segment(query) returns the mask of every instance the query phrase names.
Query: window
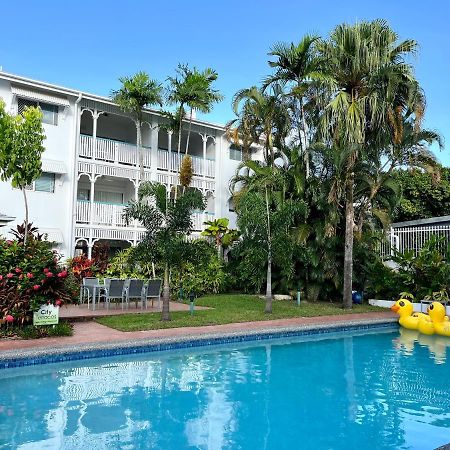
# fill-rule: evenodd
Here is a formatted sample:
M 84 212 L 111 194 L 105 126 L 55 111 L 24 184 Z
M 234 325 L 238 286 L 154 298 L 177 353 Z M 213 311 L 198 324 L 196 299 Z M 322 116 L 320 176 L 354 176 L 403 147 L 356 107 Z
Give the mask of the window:
M 41 192 L 45 192 L 54 193 L 55 187 L 55 174 L 53 173 L 42 172 L 41 176 L 37 179 L 30 185 L 26 186 L 26 190 L 32 190 Z
M 230 159 L 238 161 L 242 161 L 242 150 L 233 145 L 231 145 L 229 151 L 229 155 Z
M 96 190 L 94 192 L 94 202 L 111 204 L 122 205 L 124 202 L 124 197 L 123 193 L 111 192 Z M 84 188 L 79 188 L 77 194 L 77 200 L 82 201 L 90 201 L 90 189 Z
M 99 202 L 111 204 L 123 204 L 123 193 L 112 192 L 102 191 L 96 191 L 98 190 L 94 191 L 94 200 L 95 202 Z
M 18 98 L 18 113 L 22 114 L 25 109 L 29 107 L 39 107 L 43 113 L 42 122 L 53 125 L 57 125 L 58 121 L 58 106 L 42 102 L 27 99 L 23 98 Z

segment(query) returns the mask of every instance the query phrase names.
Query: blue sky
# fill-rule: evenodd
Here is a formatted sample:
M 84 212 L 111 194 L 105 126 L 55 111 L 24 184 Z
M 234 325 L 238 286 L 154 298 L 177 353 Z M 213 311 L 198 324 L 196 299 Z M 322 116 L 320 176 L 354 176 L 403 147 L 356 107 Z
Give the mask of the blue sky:
M 450 123 L 448 109 L 450 102 L 450 59 L 448 51 L 450 40 L 450 8 L 445 0 L 416 1 L 388 0 L 288 1 L 284 0 L 222 1 L 181 1 L 161 2 L 141 0 L 81 0 L 64 2 L 51 0 L 6 1 L 2 6 L 2 41 L 0 47 L 0 65 L 5 71 L 102 95 L 109 95 L 111 89 L 118 87 L 118 77 L 144 70 L 161 82 L 171 75 L 179 62 L 187 62 L 200 68 L 211 67 L 219 72 L 217 86 L 226 98 L 207 116 L 208 120 L 225 124 L 232 116 L 230 101 L 236 90 L 256 84 L 269 72 L 267 52 L 272 44 L 278 41 L 297 42 L 306 31 L 326 35 L 337 23 L 385 17 L 402 38 L 414 38 L 420 45 L 420 53 L 414 60 L 417 75 L 427 95 L 427 109 L 425 126 L 439 131 L 444 137 L 450 150 Z M 443 163 L 450 165 L 450 153 L 447 149 L 436 154 Z

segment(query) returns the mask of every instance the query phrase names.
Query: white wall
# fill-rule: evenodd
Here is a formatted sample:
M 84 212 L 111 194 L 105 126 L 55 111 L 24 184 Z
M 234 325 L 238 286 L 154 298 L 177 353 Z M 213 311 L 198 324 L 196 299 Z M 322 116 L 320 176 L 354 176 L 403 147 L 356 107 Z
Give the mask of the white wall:
M 64 241 L 59 247 L 64 256 L 68 256 L 71 237 L 70 222 L 72 204 L 71 200 L 74 162 L 72 142 L 75 140 L 73 123 L 74 117 L 74 99 L 72 99 L 70 108 L 59 108 L 58 119 L 58 125 L 43 124 L 46 138 L 44 142 L 45 150 L 42 159 L 50 159 L 64 162 L 68 173 L 55 176 L 55 193 L 27 191 L 27 195 L 29 207 L 29 220 L 39 228 L 56 228 L 62 232 Z M 14 228 L 18 224 L 22 223 L 25 217 L 25 210 L 22 192 L 12 188 L 9 182 L 0 182 L 0 211 L 6 215 L 16 217 L 15 221 L 0 229 L 1 235 L 8 236 L 10 228 Z M 0 79 L 0 96 L 6 103 L 6 109 L 10 112 L 12 99 L 10 82 Z

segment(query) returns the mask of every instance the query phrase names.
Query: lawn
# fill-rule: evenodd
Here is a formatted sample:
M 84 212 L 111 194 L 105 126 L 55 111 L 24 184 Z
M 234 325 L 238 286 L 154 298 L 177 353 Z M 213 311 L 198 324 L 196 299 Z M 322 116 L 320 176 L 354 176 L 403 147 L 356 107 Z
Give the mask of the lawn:
M 171 321 L 160 321 L 160 314 L 153 313 L 135 314 L 127 314 L 116 316 L 98 318 L 97 322 L 121 331 L 136 331 L 169 328 L 213 325 L 242 322 L 261 321 L 284 318 L 321 316 L 386 310 L 381 308 L 368 305 L 355 305 L 351 311 L 343 310 L 340 304 L 327 302 L 303 303 L 298 307 L 294 301 L 274 301 L 272 314 L 264 314 L 264 300 L 252 295 L 235 295 L 225 294 L 223 295 L 214 295 L 202 297 L 196 300 L 195 304 L 199 306 L 206 306 L 214 309 L 206 310 L 195 310 L 193 317 L 187 311 L 171 312 Z

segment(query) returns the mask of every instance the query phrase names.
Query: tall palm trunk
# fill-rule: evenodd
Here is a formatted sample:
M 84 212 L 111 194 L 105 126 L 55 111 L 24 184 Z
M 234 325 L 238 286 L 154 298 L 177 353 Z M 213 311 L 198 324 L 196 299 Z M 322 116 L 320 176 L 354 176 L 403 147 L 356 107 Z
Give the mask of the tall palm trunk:
M 266 297 L 265 309 L 265 313 L 272 313 L 272 278 L 272 258 L 271 251 L 269 248 L 268 255 L 267 275 L 266 286 L 266 292 L 265 299 Z
M 306 132 L 307 134 L 307 126 L 305 118 L 304 110 L 303 105 L 303 101 L 304 100 L 300 99 L 300 106 L 301 116 L 303 131 L 304 151 L 304 155 L 305 173 L 307 180 L 310 176 L 309 157 L 308 146 L 308 142 Z
M 169 274 L 169 266 L 167 262 L 165 266 L 164 276 L 163 297 L 163 302 L 162 315 L 161 320 L 166 321 L 170 320 L 169 304 L 170 300 L 170 295 Z
M 272 259 L 271 236 L 270 221 L 269 204 L 268 191 L 266 185 L 265 194 L 266 205 L 267 221 L 267 227 L 268 249 L 267 269 L 266 288 L 266 296 L 265 313 L 272 313 Z
M 193 112 L 193 108 L 191 108 L 190 111 L 189 127 L 188 130 L 187 140 L 186 144 L 185 155 L 188 155 L 189 144 L 191 131 L 192 126 Z
M 346 204 L 345 207 L 345 242 L 344 265 L 344 274 L 343 297 L 343 305 L 345 309 L 352 309 L 352 282 L 353 260 L 353 240 L 354 236 L 353 232 L 354 222 L 353 188 L 354 175 L 350 174 L 346 182 L 345 199 Z
M 140 178 L 140 182 L 144 181 L 144 161 L 143 154 L 142 141 L 141 126 L 141 122 L 139 119 L 136 123 L 137 137 L 137 145 L 139 157 Z
M 25 212 L 25 218 L 24 237 L 24 246 L 26 245 L 28 236 L 28 227 L 29 217 L 28 204 L 27 199 L 26 192 L 25 188 L 22 188 L 23 198 L 24 196 Z
M 180 173 L 181 161 L 180 154 L 181 156 L 181 149 L 182 127 L 183 115 L 184 105 L 180 103 L 180 110 L 179 127 L 178 134 L 177 155 L 178 155 L 177 162 L 178 166 L 175 170 L 175 172 L 179 174 Z M 174 195 L 175 199 L 177 199 L 178 186 L 176 184 Z M 169 158 L 171 158 L 171 149 L 169 149 Z

